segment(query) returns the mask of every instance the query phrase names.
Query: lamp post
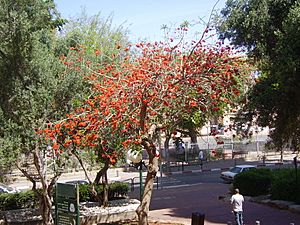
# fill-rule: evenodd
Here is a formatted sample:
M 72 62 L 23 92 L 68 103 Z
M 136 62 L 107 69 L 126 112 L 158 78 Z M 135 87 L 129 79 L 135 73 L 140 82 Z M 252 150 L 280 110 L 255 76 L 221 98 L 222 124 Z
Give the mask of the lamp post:
M 143 186 L 142 171 L 142 167 L 144 163 L 142 160 L 138 163 L 135 163 L 135 167 L 139 170 L 139 176 L 140 192 L 140 200 L 142 199 L 144 190 L 143 191 Z
M 142 171 L 142 167 L 144 164 L 143 159 L 142 161 L 142 156 L 141 152 L 135 151 L 130 149 L 127 153 L 127 162 L 128 164 L 133 163 L 136 169 L 137 168 L 139 170 L 140 192 L 140 200 L 142 199 L 143 193 L 143 186 Z

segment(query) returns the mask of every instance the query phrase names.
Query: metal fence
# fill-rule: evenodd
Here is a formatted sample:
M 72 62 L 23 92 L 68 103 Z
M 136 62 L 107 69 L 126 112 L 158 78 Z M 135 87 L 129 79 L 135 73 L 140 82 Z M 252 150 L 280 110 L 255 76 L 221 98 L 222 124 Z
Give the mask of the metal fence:
M 199 160 L 199 152 L 202 151 L 205 160 L 211 160 L 223 158 L 224 159 L 231 158 L 235 158 L 244 156 L 250 153 L 256 153 L 258 157 L 263 154 L 267 151 L 265 147 L 266 141 L 246 141 L 222 142 L 220 145 L 215 142 L 202 142 L 197 143 L 193 143 L 185 142 L 185 148 L 179 149 L 175 147 L 177 146 L 172 145 L 167 149 L 162 149 L 161 152 L 162 160 L 167 162 L 186 161 L 186 162 L 190 161 Z

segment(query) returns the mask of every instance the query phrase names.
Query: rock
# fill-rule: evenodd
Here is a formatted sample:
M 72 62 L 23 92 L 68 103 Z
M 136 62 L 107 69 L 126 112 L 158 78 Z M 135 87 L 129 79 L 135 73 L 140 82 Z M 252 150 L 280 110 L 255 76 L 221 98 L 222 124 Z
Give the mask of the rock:
M 266 199 L 264 200 L 258 201 L 256 202 L 264 204 L 269 205 L 269 203 L 272 201 L 270 199 Z
M 104 223 L 109 223 L 122 221 L 126 221 L 135 220 L 137 217 L 136 210 L 140 203 L 141 202 L 136 199 L 121 199 L 123 200 L 118 200 L 110 201 L 109 203 L 109 207 L 96 206 L 88 207 L 87 205 L 83 205 L 80 211 L 80 224 L 84 225 Z
M 288 209 L 289 209 L 289 211 L 296 213 L 300 213 L 300 205 L 298 205 L 292 204 L 294 205 L 290 205 Z
M 41 221 L 42 219 L 38 209 L 17 209 L 19 210 L 14 210 L 6 211 L 5 214 L 5 218 L 8 224 L 13 223 L 22 223 L 26 221 L 26 222 L 37 221 Z
M 270 199 L 270 195 L 261 195 L 259 196 L 251 197 L 249 200 L 249 201 L 254 202 L 258 202 L 259 203 L 265 200 L 269 200 Z
M 294 202 L 279 200 L 271 200 L 273 201 L 269 201 L 268 205 L 281 209 L 285 209 L 285 210 L 289 209 L 289 206 L 295 203 L 292 203 Z

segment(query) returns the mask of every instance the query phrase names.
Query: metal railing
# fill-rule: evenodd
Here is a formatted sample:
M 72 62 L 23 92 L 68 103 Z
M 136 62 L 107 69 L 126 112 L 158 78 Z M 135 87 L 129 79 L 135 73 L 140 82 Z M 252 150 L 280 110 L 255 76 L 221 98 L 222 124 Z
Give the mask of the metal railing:
M 129 188 L 132 193 L 134 191 L 136 187 L 140 187 L 140 177 L 132 177 L 134 178 L 130 178 L 123 181 L 124 182 L 128 183 L 130 187 Z M 156 177 L 154 182 L 154 186 L 156 183 L 156 189 L 159 189 L 159 177 Z M 146 176 L 143 176 L 142 179 L 142 184 L 146 183 L 145 182 L 145 180 Z

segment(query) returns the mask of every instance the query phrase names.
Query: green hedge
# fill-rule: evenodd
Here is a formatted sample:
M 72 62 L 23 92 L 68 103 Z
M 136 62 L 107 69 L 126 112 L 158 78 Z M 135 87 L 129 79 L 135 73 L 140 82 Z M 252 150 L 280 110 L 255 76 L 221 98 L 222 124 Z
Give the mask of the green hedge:
M 300 170 L 297 171 L 298 177 L 298 185 L 296 185 L 296 173 L 295 169 L 291 168 L 285 168 L 287 169 L 282 169 L 274 170 L 273 173 L 273 178 L 271 190 L 271 197 L 272 199 L 281 200 L 294 201 L 292 202 L 300 203 Z
M 12 194 L 4 193 L 0 194 L 0 211 L 12 210 L 16 209 L 29 208 L 34 208 L 38 207 L 39 202 L 38 193 L 34 191 L 30 190 L 28 191 Z M 117 182 L 109 184 L 109 194 L 108 199 L 111 200 L 119 198 L 124 198 L 128 196 L 129 187 L 128 183 Z M 80 202 L 92 201 L 96 201 L 90 192 L 90 184 L 86 185 L 79 185 L 79 198 Z M 103 185 L 97 185 L 96 190 L 99 196 L 103 196 Z M 55 192 L 54 195 L 55 197 Z
M 13 210 L 13 209 L 30 208 L 34 208 L 38 206 L 39 202 L 37 194 L 34 191 L 30 190 L 29 191 L 17 193 L 10 194 L 8 193 L 4 193 L 0 194 L 0 211 Z
M 117 183 L 113 183 L 109 184 L 108 189 L 109 187 L 108 195 L 109 193 L 108 199 L 111 200 L 118 198 L 123 198 L 127 196 L 128 195 L 129 187 L 128 183 L 116 182 Z M 79 186 L 79 196 L 80 202 L 92 201 L 96 201 L 96 200 L 90 191 L 91 188 L 89 184 L 84 184 Z M 103 186 L 101 185 L 96 185 L 95 189 L 98 195 L 98 196 L 102 197 L 103 195 Z
M 300 204 L 300 170 L 297 171 L 298 179 L 296 179 L 296 172 L 294 168 L 283 168 L 272 170 L 262 168 L 241 173 L 236 175 L 233 182 L 233 188 L 239 188 L 241 193 L 248 196 L 254 196 L 270 194 L 272 200 L 281 200 L 292 201 Z
M 265 168 L 261 168 L 259 169 L 255 169 L 244 172 L 238 174 L 234 177 L 233 186 L 235 188 L 239 188 L 240 192 L 244 195 L 251 196 L 256 196 L 269 194 L 271 186 L 272 180 L 272 174 L 270 170 Z

